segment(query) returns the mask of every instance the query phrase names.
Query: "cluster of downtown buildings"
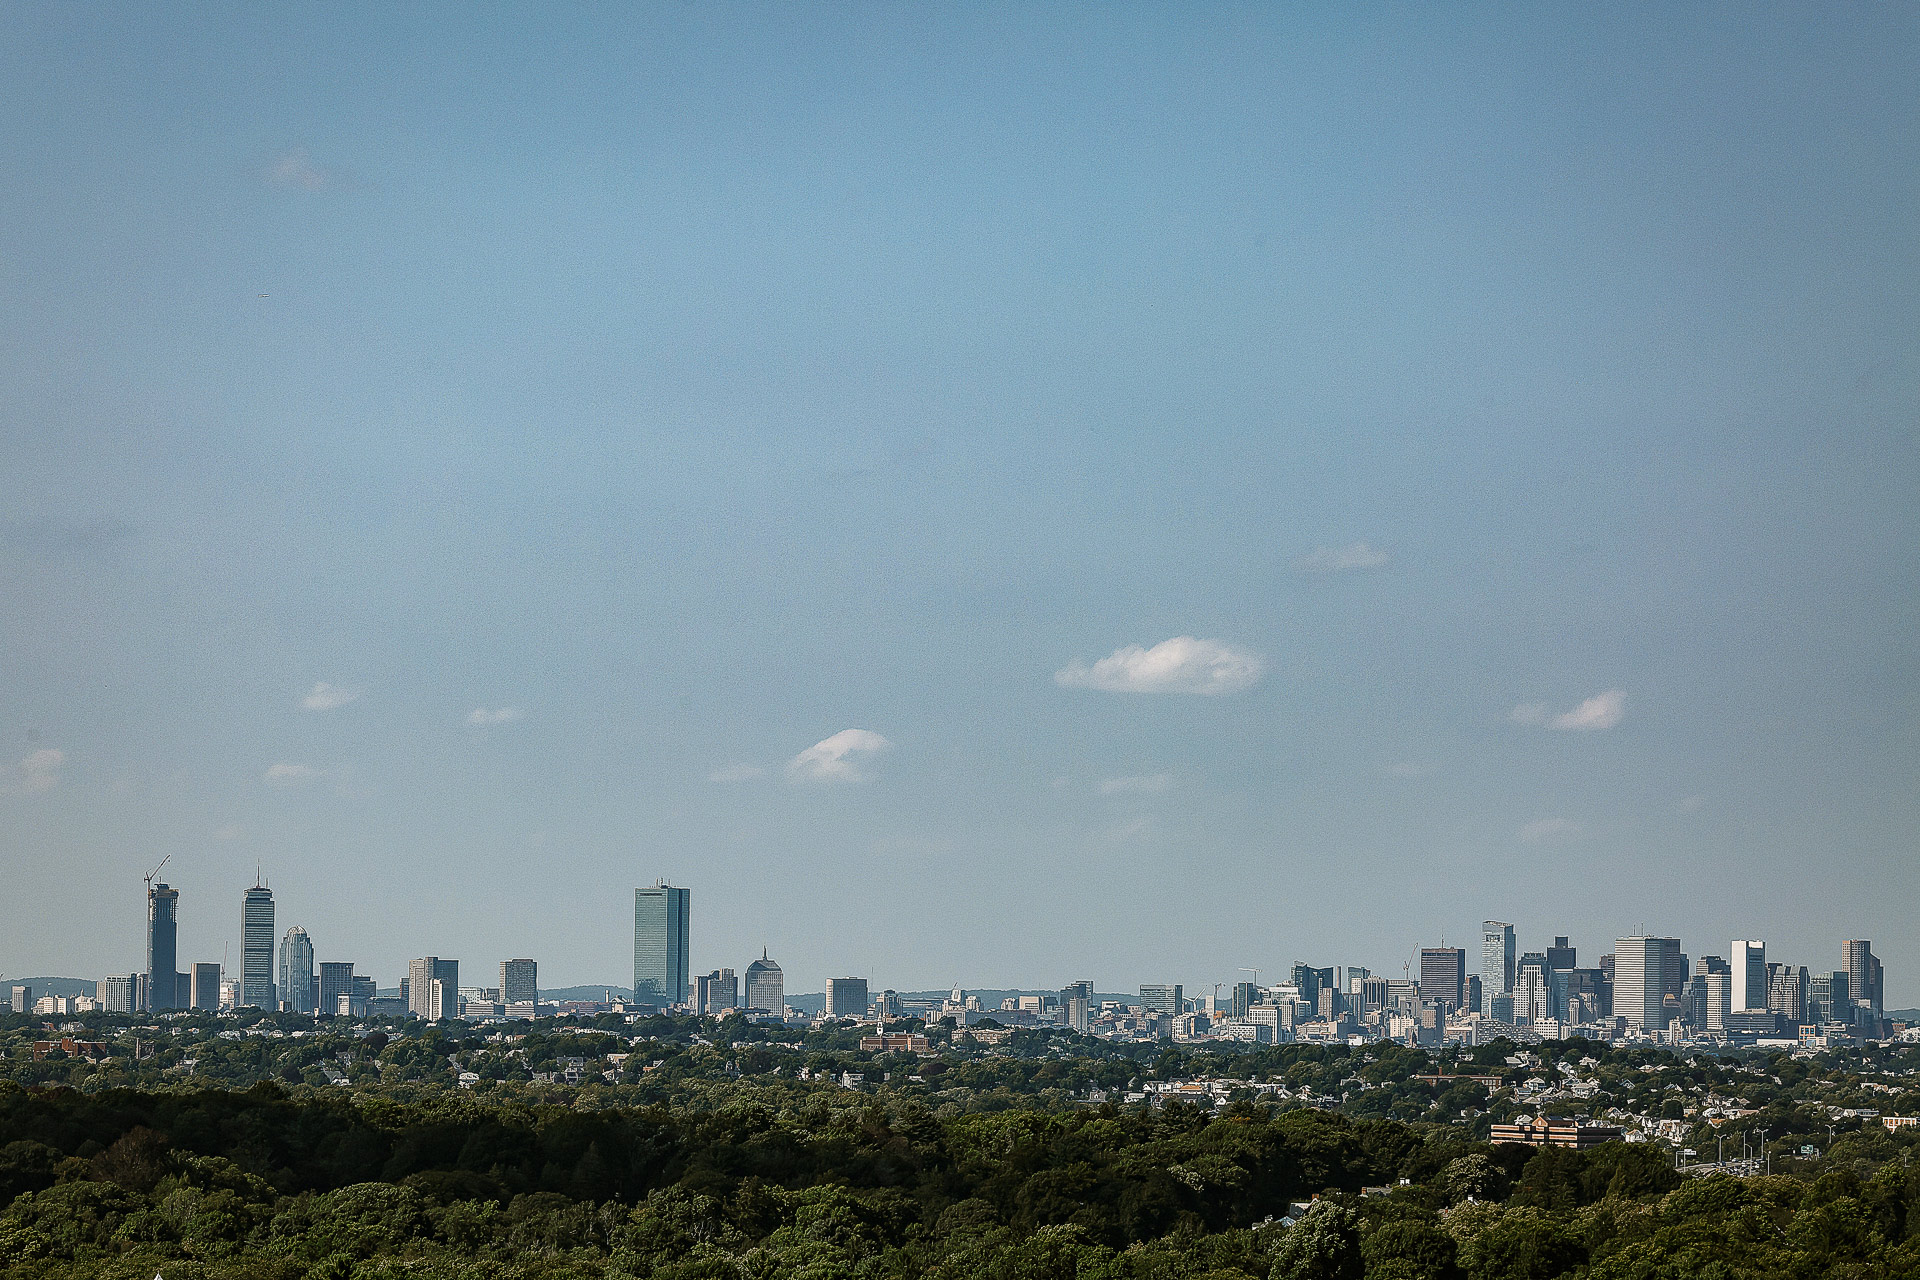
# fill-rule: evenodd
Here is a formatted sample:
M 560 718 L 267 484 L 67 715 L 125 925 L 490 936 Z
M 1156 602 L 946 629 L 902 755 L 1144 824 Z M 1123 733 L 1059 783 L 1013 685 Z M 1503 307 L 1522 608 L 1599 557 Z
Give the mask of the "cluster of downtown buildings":
M 1055 1026 L 1110 1038 L 1236 1041 L 1248 1043 L 1397 1041 L 1416 1044 L 1562 1039 L 1828 1043 L 1890 1035 L 1883 1007 L 1884 974 L 1868 940 L 1842 941 L 1839 969 L 1821 970 L 1769 961 L 1763 940 L 1734 940 L 1726 956 L 1706 955 L 1691 963 L 1674 937 L 1625 936 L 1593 966 L 1582 967 L 1564 935 L 1539 951 L 1519 952 L 1514 925 L 1483 921 L 1479 973 L 1469 974 L 1467 950 L 1443 945 L 1420 949 L 1418 974 L 1392 978 L 1359 966 L 1322 967 L 1296 962 L 1282 982 L 1238 981 L 1191 999 L 1180 984 L 1143 984 L 1137 1001 L 1096 998 L 1091 980 L 1076 981 L 1054 994 L 1014 996 L 989 1009 L 959 988 L 932 1000 L 870 989 L 865 977 L 829 978 L 820 1019 L 951 1019 L 956 1026 Z M 149 882 L 145 972 L 105 977 L 95 997 L 47 997 L 36 1003 L 29 988 L 13 989 L 14 1009 L 47 1013 L 267 1009 L 326 1017 L 527 1018 L 564 1010 L 540 1002 L 536 961 L 521 957 L 500 962 L 497 987 L 462 987 L 459 961 L 427 955 L 411 961 L 396 993 L 385 994 L 349 961 L 317 962 L 313 940 L 300 925 L 277 935 L 273 891 L 259 882 L 242 893 L 242 968 L 234 979 L 216 962 L 177 967 L 178 892 L 163 882 Z M 783 970 L 764 952 L 739 975 L 729 967 L 698 975 L 690 969 L 690 889 L 660 883 L 635 890 L 632 998 L 567 1006 L 577 1011 L 678 1012 L 786 1020 L 803 1018 L 786 1006 Z

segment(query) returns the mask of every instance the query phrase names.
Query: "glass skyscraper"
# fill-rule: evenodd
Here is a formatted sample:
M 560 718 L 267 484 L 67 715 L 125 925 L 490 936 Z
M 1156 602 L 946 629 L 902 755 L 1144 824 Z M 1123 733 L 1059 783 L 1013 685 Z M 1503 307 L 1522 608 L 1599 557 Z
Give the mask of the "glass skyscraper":
M 272 1010 L 277 1008 L 274 978 L 274 902 L 271 890 L 259 884 L 245 891 L 243 899 L 243 956 L 239 1005 Z
M 183 1002 L 177 989 L 177 918 L 178 892 L 163 882 L 151 882 L 149 889 L 149 924 L 147 952 L 147 966 L 149 997 L 153 1010 L 166 1010 L 181 1007 Z
M 653 887 L 635 889 L 634 944 L 634 996 L 638 1002 L 663 1007 L 688 1002 L 690 977 L 688 931 L 690 890 L 668 886 L 663 882 Z
M 292 926 L 286 933 L 281 945 L 279 996 L 292 1012 L 312 1014 L 316 1007 L 314 949 L 309 936 L 301 926 Z
M 1515 930 L 1511 924 L 1494 920 L 1483 921 L 1482 981 L 1481 994 L 1483 1015 L 1494 1016 L 1494 1000 L 1512 995 L 1515 986 L 1517 951 Z

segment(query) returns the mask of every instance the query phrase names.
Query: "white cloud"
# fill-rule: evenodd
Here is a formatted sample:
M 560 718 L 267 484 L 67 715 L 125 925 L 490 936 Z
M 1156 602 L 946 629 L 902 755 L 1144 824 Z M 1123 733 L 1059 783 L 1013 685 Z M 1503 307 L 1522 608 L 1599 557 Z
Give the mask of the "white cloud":
M 1623 690 L 1614 689 L 1602 692 L 1586 699 L 1572 710 L 1555 715 L 1545 703 L 1517 704 L 1509 714 L 1509 718 L 1515 723 L 1564 731 L 1589 731 L 1611 729 L 1623 720 L 1626 695 Z
M 713 770 L 707 775 L 708 781 L 716 783 L 730 783 L 754 780 L 763 777 L 766 771 L 758 766 L 747 764 L 737 764 Z
M 1212 640 L 1180 635 L 1145 649 L 1135 645 L 1126 646 L 1088 666 L 1077 659 L 1054 675 L 1059 685 L 1117 692 L 1168 692 L 1217 695 L 1241 691 L 1259 681 L 1266 663 L 1259 655 Z
M 302 706 L 307 710 L 319 712 L 329 711 L 346 705 L 358 699 L 363 691 L 359 689 L 335 685 L 325 682 L 318 682 L 302 701 Z
M 26 792 L 38 794 L 52 790 L 60 780 L 60 771 L 67 759 L 62 749 L 44 748 L 29 753 L 21 762 L 19 767 L 22 777 L 22 784 Z
M 299 763 L 275 763 L 266 770 L 263 780 L 270 785 L 283 786 L 295 785 L 322 776 L 322 771 L 308 765 Z
M 788 763 L 788 772 L 795 778 L 811 780 L 856 782 L 864 780 L 865 776 L 858 767 L 860 759 L 890 748 L 893 744 L 879 733 L 863 729 L 847 729 L 833 735 L 799 753 Z
M 502 708 L 494 709 L 478 708 L 469 713 L 464 720 L 471 726 L 481 727 L 511 723 L 520 720 L 524 715 L 524 710 L 517 708 Z
M 1318 547 L 1312 552 L 1296 558 L 1292 564 L 1297 572 L 1330 573 L 1378 568 L 1387 564 L 1390 558 L 1386 552 L 1372 547 L 1365 540 L 1341 547 Z
M 1548 818 L 1525 824 L 1517 833 L 1518 839 L 1525 843 L 1536 844 L 1551 840 L 1577 837 L 1582 831 L 1578 824 L 1563 818 Z
M 1163 792 L 1171 786 L 1173 780 L 1168 773 L 1149 775 L 1120 777 L 1103 780 L 1097 785 L 1101 795 L 1131 794 L 1147 794 Z
M 305 147 L 296 147 L 284 154 L 265 170 L 265 178 L 274 185 L 310 191 L 320 191 L 339 186 L 339 174 L 315 164 Z

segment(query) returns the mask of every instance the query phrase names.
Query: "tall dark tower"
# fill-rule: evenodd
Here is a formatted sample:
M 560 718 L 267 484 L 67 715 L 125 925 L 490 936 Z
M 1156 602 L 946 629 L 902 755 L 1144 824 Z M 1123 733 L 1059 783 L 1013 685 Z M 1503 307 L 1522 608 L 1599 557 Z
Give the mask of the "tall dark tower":
M 177 918 L 178 892 L 163 882 L 149 881 L 148 892 L 149 917 L 147 943 L 147 971 L 150 1007 L 155 1010 L 175 1009 L 183 1006 L 178 989 L 177 952 Z

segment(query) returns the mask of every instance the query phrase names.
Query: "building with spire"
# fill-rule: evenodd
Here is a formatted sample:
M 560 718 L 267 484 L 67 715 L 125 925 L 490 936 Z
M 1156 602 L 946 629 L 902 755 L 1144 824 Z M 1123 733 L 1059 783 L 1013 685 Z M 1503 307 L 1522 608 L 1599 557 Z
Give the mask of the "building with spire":
M 243 956 L 239 997 L 239 1005 L 272 1010 L 278 1009 L 274 979 L 275 911 L 272 891 L 261 883 L 257 874 L 255 886 L 246 890 L 243 896 Z
M 764 946 L 762 957 L 750 963 L 745 972 L 744 993 L 744 1004 L 747 1009 L 779 1014 L 784 1012 L 784 976 L 780 966 L 769 959 Z

